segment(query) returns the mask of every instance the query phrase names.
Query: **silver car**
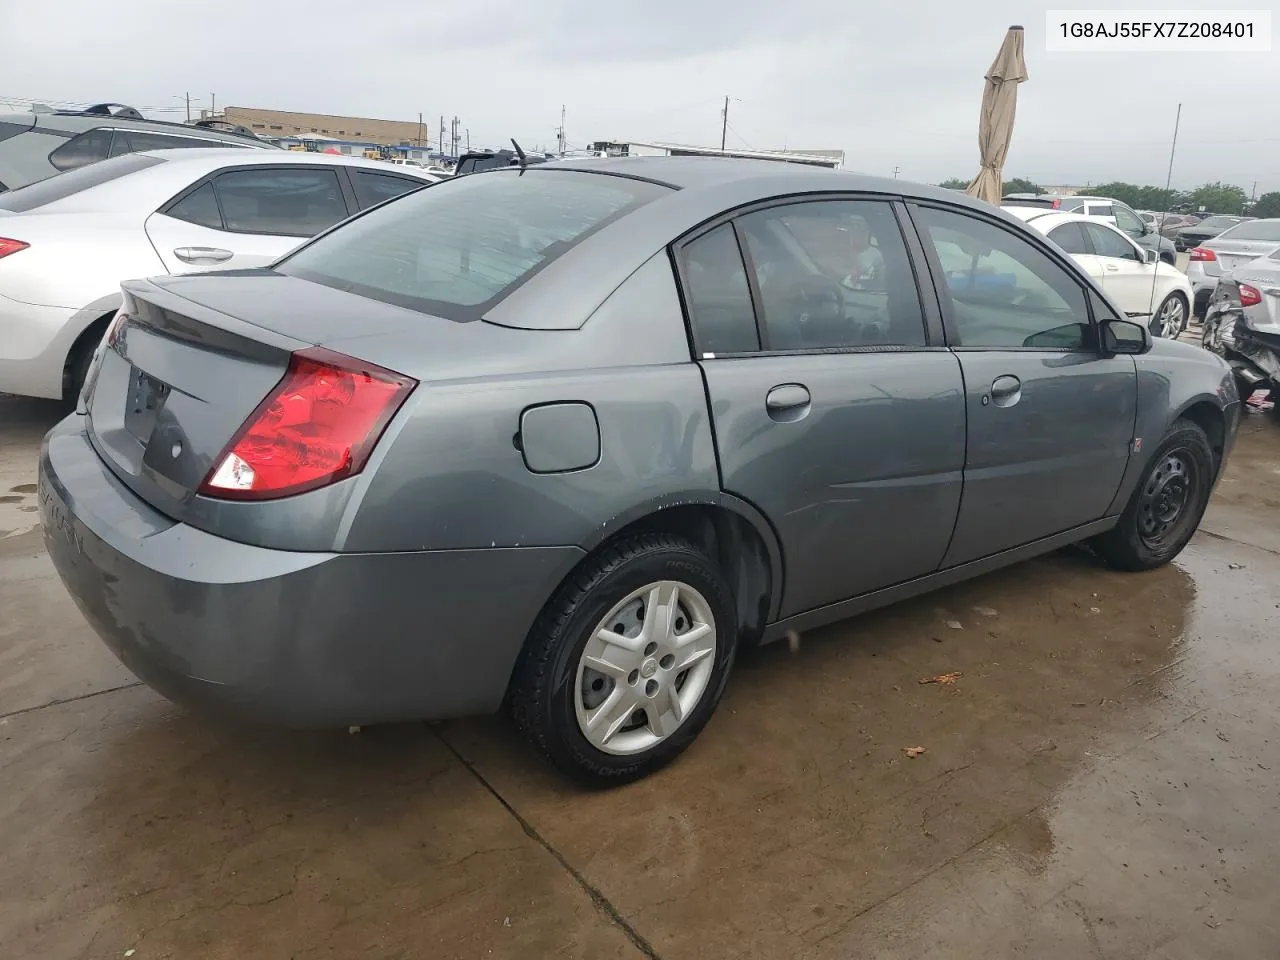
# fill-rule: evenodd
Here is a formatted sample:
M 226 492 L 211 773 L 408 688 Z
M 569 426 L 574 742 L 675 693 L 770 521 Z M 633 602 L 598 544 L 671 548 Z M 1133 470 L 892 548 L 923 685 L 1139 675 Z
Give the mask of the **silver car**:
M 267 268 L 129 282 L 75 412 L 50 432 L 41 452 L 39 495 L 47 547 L 68 589 L 105 642 L 139 676 L 175 700 L 292 726 L 337 726 L 510 710 L 533 744 L 562 770 L 600 784 L 641 777 L 679 754 L 709 721 L 741 647 L 804 631 L 1082 540 L 1118 569 L 1145 570 L 1169 562 L 1191 538 L 1234 441 L 1240 406 L 1228 365 L 1192 344 L 1151 339 L 1056 245 L 998 209 L 942 189 L 761 161 L 714 158 L 638 158 L 555 162 L 459 177 L 387 202 L 328 231 Z
M 1194 313 L 1203 318 L 1206 306 L 1221 276 L 1260 257 L 1266 257 L 1280 249 L 1280 218 L 1247 220 L 1231 227 L 1212 239 L 1205 241 L 1190 251 L 1187 275 L 1195 294 Z

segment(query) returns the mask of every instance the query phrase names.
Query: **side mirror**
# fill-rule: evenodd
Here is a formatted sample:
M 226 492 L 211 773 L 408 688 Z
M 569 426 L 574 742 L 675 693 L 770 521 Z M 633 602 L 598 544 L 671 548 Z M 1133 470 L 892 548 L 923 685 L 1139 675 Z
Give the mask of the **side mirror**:
M 1145 263 L 1152 264 L 1158 262 L 1160 258 L 1158 251 L 1150 249 L 1145 249 L 1144 251 Z
M 1127 320 L 1110 319 L 1103 322 L 1101 326 L 1102 347 L 1105 352 L 1112 355 L 1136 355 L 1148 352 L 1152 345 L 1152 335 L 1146 325 Z

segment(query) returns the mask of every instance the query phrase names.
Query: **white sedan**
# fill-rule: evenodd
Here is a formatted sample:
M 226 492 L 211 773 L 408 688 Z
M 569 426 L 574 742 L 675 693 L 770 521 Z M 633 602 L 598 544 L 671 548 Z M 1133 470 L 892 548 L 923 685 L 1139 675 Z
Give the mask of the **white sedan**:
M 1055 242 L 1083 268 L 1116 304 L 1132 318 L 1147 322 L 1153 335 L 1176 339 L 1188 326 L 1193 293 L 1188 277 L 1175 267 L 1160 261 L 1154 251 L 1145 251 L 1120 230 L 1094 218 L 1035 207 L 1004 206 L 1004 211 L 1020 218 Z
M 120 285 L 123 280 L 159 274 L 262 267 L 271 263 L 305 240 L 363 209 L 440 179 L 421 169 L 335 155 L 197 148 L 133 153 L 106 160 L 0 195 L 0 392 L 51 398 L 76 397 L 94 350 L 121 301 Z

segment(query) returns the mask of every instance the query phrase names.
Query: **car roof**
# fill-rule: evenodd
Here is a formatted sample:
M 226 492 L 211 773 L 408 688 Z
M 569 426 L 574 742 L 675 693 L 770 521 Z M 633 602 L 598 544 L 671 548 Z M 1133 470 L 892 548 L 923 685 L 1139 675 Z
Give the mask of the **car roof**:
M 761 200 L 794 191 L 798 193 L 821 191 L 862 192 L 945 201 L 991 212 L 995 207 L 961 193 L 930 185 L 793 162 L 731 157 L 692 156 L 684 157 L 575 158 L 530 165 L 527 172 L 540 171 L 571 170 L 631 177 L 663 184 L 679 190 L 697 190 L 737 183 L 743 193 L 756 193 Z

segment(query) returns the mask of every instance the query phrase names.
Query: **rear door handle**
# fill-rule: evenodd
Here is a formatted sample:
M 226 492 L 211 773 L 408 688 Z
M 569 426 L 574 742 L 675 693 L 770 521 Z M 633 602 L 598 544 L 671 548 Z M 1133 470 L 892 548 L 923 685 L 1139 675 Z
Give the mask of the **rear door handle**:
M 173 250 L 175 257 L 184 262 L 193 264 L 212 263 L 220 263 L 229 260 L 233 255 L 232 251 L 219 248 L 203 247 L 180 247 Z
M 991 387 L 990 396 L 992 402 L 998 407 L 1009 407 L 1020 401 L 1021 383 L 1017 377 L 1010 375 L 1002 375 L 994 380 Z
M 811 408 L 811 395 L 805 386 L 793 383 L 774 386 L 766 395 L 766 410 L 770 418 L 779 422 L 793 422 L 806 416 Z

